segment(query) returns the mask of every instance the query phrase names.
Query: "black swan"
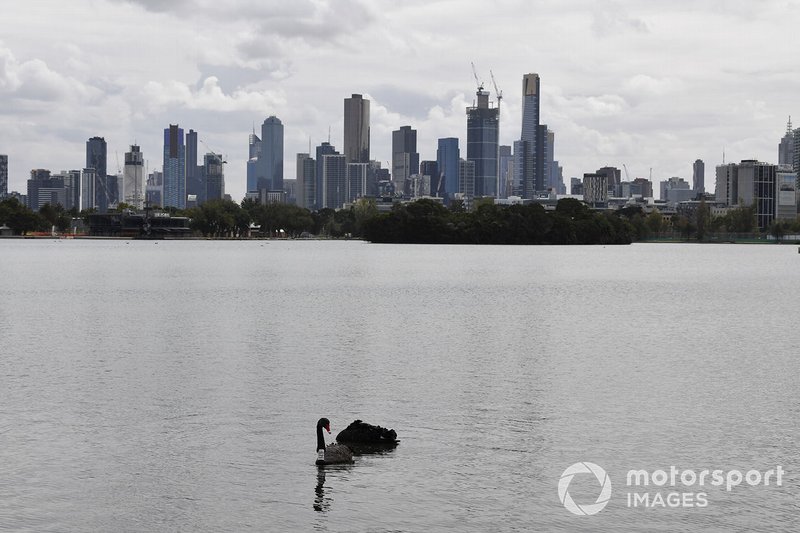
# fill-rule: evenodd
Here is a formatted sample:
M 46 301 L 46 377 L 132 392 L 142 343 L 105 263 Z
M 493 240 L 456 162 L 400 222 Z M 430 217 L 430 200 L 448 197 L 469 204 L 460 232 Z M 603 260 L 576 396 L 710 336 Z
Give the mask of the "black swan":
M 326 447 L 324 437 L 322 432 L 323 428 L 330 434 L 330 421 L 326 418 L 321 418 L 317 423 L 316 429 L 317 433 L 317 456 L 316 465 L 326 465 L 348 463 L 353 463 L 353 452 L 349 447 L 342 444 L 332 444 Z
M 393 448 L 398 445 L 397 435 L 394 430 L 372 425 L 359 420 L 355 420 L 346 428 L 337 435 L 337 442 L 345 443 L 351 448 L 358 452 L 364 452 L 375 451 Z

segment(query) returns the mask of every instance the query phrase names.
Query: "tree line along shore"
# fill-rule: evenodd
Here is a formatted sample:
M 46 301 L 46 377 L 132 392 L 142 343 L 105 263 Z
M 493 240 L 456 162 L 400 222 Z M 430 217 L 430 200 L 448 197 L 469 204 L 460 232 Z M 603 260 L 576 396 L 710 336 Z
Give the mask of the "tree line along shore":
M 459 201 L 447 207 L 436 201 L 427 199 L 396 204 L 387 212 L 380 212 L 374 200 L 363 199 L 346 209 L 312 211 L 289 204 L 260 204 L 252 200 L 244 200 L 240 204 L 227 200 L 215 200 L 185 210 L 167 209 L 169 215 L 187 217 L 194 236 L 209 238 L 298 237 L 353 238 L 379 243 L 464 244 L 628 244 L 633 242 L 664 239 L 690 241 L 729 241 L 741 236 L 760 238 L 800 234 L 800 220 L 774 222 L 767 232 L 758 235 L 754 207 L 743 207 L 730 210 L 724 215 L 713 216 L 704 204 L 690 217 L 683 215 L 662 216 L 657 210 L 647 213 L 639 206 L 632 206 L 613 211 L 592 209 L 578 199 L 566 198 L 558 201 L 554 210 L 547 210 L 540 204 L 501 206 L 490 201 L 480 202 L 471 210 L 466 210 Z M 93 211 L 66 210 L 61 206 L 44 205 L 37 213 L 12 198 L 0 201 L 0 225 L 17 236 L 42 232 L 70 233 L 77 219 L 86 219 Z M 121 212 L 129 207 L 123 204 L 116 208 Z

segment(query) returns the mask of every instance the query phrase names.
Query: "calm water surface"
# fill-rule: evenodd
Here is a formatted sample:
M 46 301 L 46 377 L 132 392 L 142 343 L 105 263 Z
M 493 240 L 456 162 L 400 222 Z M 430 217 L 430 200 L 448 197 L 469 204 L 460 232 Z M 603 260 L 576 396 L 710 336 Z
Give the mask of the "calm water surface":
M 789 531 L 797 529 L 800 464 L 797 457 L 800 407 L 800 257 L 795 246 L 639 245 L 624 247 L 459 247 L 370 245 L 358 242 L 248 242 L 32 241 L 0 240 L 0 529 L 20 531 L 642 531 Z M 682 469 L 784 469 L 783 486 L 706 487 L 707 508 L 627 508 L 625 474 L 629 469 L 668 469 L 672 464 Z M 403 443 L 390 453 L 358 457 L 354 465 L 320 470 L 314 466 L 315 423 L 322 415 L 331 418 L 334 434 L 356 418 L 395 428 Z M 575 517 L 560 504 L 557 483 L 566 467 L 584 460 L 603 466 L 614 485 L 609 506 L 595 516 Z M 569 488 L 577 503 L 593 503 L 600 489 L 592 476 L 577 476 Z

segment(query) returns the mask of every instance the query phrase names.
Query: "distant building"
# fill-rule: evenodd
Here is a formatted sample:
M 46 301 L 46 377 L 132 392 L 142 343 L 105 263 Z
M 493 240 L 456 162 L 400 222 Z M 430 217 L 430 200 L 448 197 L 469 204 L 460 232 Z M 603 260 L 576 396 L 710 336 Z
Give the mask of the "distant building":
M 35 169 L 31 171 L 31 177 L 27 183 L 27 195 L 28 207 L 34 211 L 39 211 L 44 205 L 48 204 L 52 206 L 60 205 L 64 206 L 66 202 L 66 193 L 63 180 L 59 178 L 51 177 L 50 170 L 40 169 Z
M 255 133 L 255 129 L 249 137 L 248 147 L 249 151 L 249 156 L 246 167 L 247 171 L 247 176 L 246 180 L 247 192 L 254 192 L 258 190 L 258 161 L 260 157 L 262 143 L 260 138 Z
M 125 153 L 125 165 L 123 173 L 123 201 L 136 209 L 140 209 L 144 208 L 145 192 L 144 163 L 143 155 L 138 145 L 131 145 L 129 152 Z
M 791 166 L 782 165 L 778 167 L 776 171 L 776 185 L 777 191 L 776 214 L 776 218 L 783 220 L 795 220 L 798 215 L 798 193 L 796 175 Z
M 314 206 L 306 206 L 307 208 L 317 210 L 326 206 L 326 199 L 325 195 L 326 189 L 324 181 L 324 157 L 327 155 L 337 155 L 340 153 L 328 142 L 323 142 L 316 148 L 315 159 L 316 163 L 315 178 L 316 182 L 315 193 L 316 198 Z
M 163 207 L 163 172 L 155 171 L 148 175 L 145 191 L 145 201 L 147 207 Z
M 583 195 L 583 181 L 579 178 L 573 176 L 570 180 L 570 195 L 576 196 Z
M 349 163 L 347 166 L 347 183 L 346 202 L 352 202 L 359 198 L 366 196 L 369 187 L 368 183 L 369 171 L 369 163 Z
M 652 182 L 645 178 L 635 178 L 632 183 L 632 195 L 638 193 L 644 198 L 653 198 L 653 189 Z
M 81 185 L 81 210 L 97 209 L 97 205 L 96 201 L 97 195 L 96 190 L 98 187 L 98 183 L 96 171 L 94 168 L 86 168 L 82 170 Z
M 183 210 L 186 206 L 186 147 L 184 143 L 184 130 L 177 125 L 171 125 L 164 130 L 163 167 L 163 207 L 174 207 Z
M 458 138 L 451 138 L 438 138 L 437 160 L 437 164 L 440 175 L 440 183 L 436 194 L 446 199 L 452 198 L 454 194 L 460 192 L 460 178 L 459 174 L 460 164 L 460 155 L 459 142 Z
M 315 176 L 316 167 L 315 160 L 307 153 L 298 153 L 296 157 L 296 175 L 297 205 L 303 208 L 312 209 L 315 204 L 315 187 L 316 189 Z
M 195 196 L 198 205 L 203 203 L 206 198 L 206 186 L 204 166 L 198 166 L 198 138 L 197 133 L 191 128 L 185 137 L 186 145 L 186 192 L 187 196 Z
M 463 193 L 473 196 L 497 196 L 498 160 L 499 109 L 489 107 L 489 93 L 480 86 L 476 94 L 477 102 L 475 106 L 467 108 L 467 160 L 474 163 L 474 182 L 472 188 L 472 193 Z
M 547 133 L 547 127 L 540 124 L 540 76 L 535 73 L 530 73 L 523 76 L 522 90 L 523 94 L 522 113 L 522 129 L 519 141 L 515 141 L 513 147 L 514 155 L 515 189 L 521 189 L 523 198 L 531 199 L 535 197 L 537 192 L 543 191 L 546 187 L 546 177 L 545 172 L 546 158 L 545 149 Z
M 499 148 L 499 183 L 498 198 L 506 198 L 514 194 L 514 160 L 512 152 L 512 147 L 508 145 L 501 145 Z
M 476 176 L 475 172 L 476 166 L 475 161 L 460 159 L 459 162 L 459 184 L 458 193 L 470 199 L 475 197 L 475 184 Z
M 431 197 L 431 181 L 429 175 L 414 174 L 409 177 L 408 182 L 408 196 L 413 199 L 427 197 Z
M 437 161 L 428 160 L 420 162 L 420 167 L 419 174 L 423 176 L 428 176 L 430 184 L 430 196 L 439 197 L 443 196 L 439 192 L 439 182 L 440 184 L 438 165 Z
M 779 143 L 778 148 L 778 165 L 783 166 L 794 166 L 795 146 L 795 141 L 792 126 L 791 117 L 789 117 L 785 134 Z
M 81 200 L 81 170 L 70 170 L 68 171 L 63 171 L 53 177 L 63 181 L 65 193 L 63 207 L 68 210 L 75 208 L 75 209 L 80 210 Z
M 778 212 L 779 188 L 777 177 L 777 166 L 772 164 L 759 162 L 755 160 L 743 160 L 738 164 L 718 165 L 716 175 L 716 202 L 738 207 L 755 205 L 757 224 L 762 231 L 768 228 Z
M 86 168 L 91 168 L 95 169 L 97 175 L 103 177 L 107 175 L 107 144 L 103 137 L 91 137 L 86 144 Z
M 399 129 L 392 132 L 392 179 L 397 190 L 406 190 L 406 184 L 410 176 L 419 172 L 419 153 L 417 153 L 417 131 L 408 126 L 403 126 Z
M 204 155 L 204 175 L 206 188 L 203 201 L 220 200 L 225 198 L 224 162 L 219 154 L 212 153 L 208 153 Z
M 297 205 L 297 180 L 284 178 L 283 183 L 284 184 L 283 189 L 286 195 L 286 204 Z
M 280 119 L 274 116 L 269 116 L 262 125 L 262 133 L 260 149 L 258 160 L 257 190 L 282 190 L 283 186 L 284 148 L 284 127 Z
M 700 159 L 697 159 L 693 165 L 693 189 L 695 195 L 699 195 L 705 193 L 705 186 L 704 182 L 705 168 L 704 162 Z
M 0 199 L 5 199 L 8 195 L 8 156 L 0 154 Z
M 552 164 L 551 171 L 551 178 L 553 186 L 553 190 L 558 194 L 566 195 L 566 186 L 564 182 L 563 173 L 563 168 L 558 161 L 553 160 Z
M 342 207 L 347 200 L 348 182 L 346 156 L 339 154 L 328 154 L 322 156 L 322 176 L 323 208 L 329 208 L 338 209 Z
M 545 137 L 545 147 L 544 169 L 543 167 L 545 185 L 544 190 L 551 190 L 555 191 L 558 187 L 557 172 L 555 165 L 554 151 L 555 135 L 553 131 L 545 127 L 546 136 Z
M 689 183 L 682 178 L 676 177 L 672 177 L 668 179 L 660 182 L 660 199 L 666 201 L 668 205 L 673 206 L 680 202 L 691 200 L 694 198 L 695 194 L 691 188 Z
M 593 207 L 605 207 L 608 202 L 608 175 L 598 173 L 592 174 L 588 173 L 583 176 L 583 192 L 584 202 Z
M 344 99 L 344 122 L 343 151 L 347 163 L 368 163 L 370 159 L 370 101 L 363 98 L 361 94 L 354 94 L 349 98 Z
M 107 212 L 109 205 L 115 204 L 118 196 L 116 188 L 116 183 L 110 183 L 108 179 L 107 170 L 107 144 L 103 137 L 91 137 L 86 144 L 86 169 L 93 169 L 93 174 L 92 183 L 90 188 L 93 194 L 93 198 L 83 198 L 85 207 L 97 209 L 100 213 Z
M 621 170 L 615 167 L 602 167 L 595 172 L 595 174 L 606 176 L 609 196 L 620 196 L 621 194 L 619 188 L 621 181 Z

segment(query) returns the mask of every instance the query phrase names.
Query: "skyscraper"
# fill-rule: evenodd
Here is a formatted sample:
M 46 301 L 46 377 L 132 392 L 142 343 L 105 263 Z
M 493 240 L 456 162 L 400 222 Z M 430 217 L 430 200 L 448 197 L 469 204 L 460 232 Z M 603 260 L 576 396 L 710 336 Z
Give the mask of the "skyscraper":
M 544 190 L 546 185 L 544 169 L 545 163 L 546 126 L 540 125 L 540 79 L 538 74 L 531 73 L 523 76 L 523 94 L 522 127 L 520 140 L 514 143 L 514 155 L 515 185 L 520 188 L 524 198 L 533 198 L 536 192 Z
M 273 115 L 267 118 L 262 125 L 262 134 L 260 148 L 260 154 L 258 158 L 258 177 L 257 190 L 277 191 L 283 189 L 284 135 L 284 127 L 280 119 Z
M 98 185 L 97 181 L 96 170 L 93 168 L 84 168 L 82 172 L 81 181 L 81 193 L 80 210 L 96 209 L 98 207 L 96 203 L 97 195 L 96 189 Z
M 55 177 L 51 177 L 50 171 L 43 169 L 35 169 L 31 171 L 31 177 L 27 183 L 27 197 L 28 207 L 34 211 L 38 211 L 46 204 L 53 206 L 59 204 L 64 206 L 66 202 L 66 193 L 63 180 Z
M 203 196 L 203 201 L 220 200 L 224 198 L 225 194 L 224 169 L 224 163 L 220 155 L 213 153 L 207 153 L 204 157 L 204 171 L 206 190 Z
M 513 195 L 513 175 L 514 163 L 511 148 L 511 146 L 505 145 L 501 145 L 499 148 L 499 155 L 500 177 L 498 194 L 500 198 L 506 198 L 511 195 Z
M 701 194 L 705 192 L 704 181 L 704 163 L 701 159 L 697 159 L 693 165 L 693 186 L 694 194 L 697 195 Z
M 395 183 L 396 190 L 404 191 L 406 187 L 406 183 L 410 176 L 419 172 L 419 155 L 417 152 L 417 131 L 408 126 L 403 126 L 398 130 L 393 131 L 392 136 L 392 179 Z
M 437 161 L 420 161 L 420 175 L 429 177 L 430 187 L 430 196 L 440 196 L 439 191 L 439 173 Z
M 440 176 L 437 192 L 437 196 L 444 197 L 447 203 L 455 194 L 459 192 L 459 171 L 460 167 L 459 163 L 460 157 L 459 138 L 438 138 L 437 159 L 437 164 Z
M 543 170 L 545 178 L 545 190 L 557 189 L 557 176 L 556 178 L 557 169 L 553 167 L 555 162 L 554 155 L 554 144 L 555 136 L 554 132 L 545 126 L 546 136 L 544 165 Z
M 88 200 L 89 208 L 95 208 L 101 213 L 107 211 L 109 204 L 114 203 L 114 199 L 116 195 L 113 189 L 114 184 L 110 184 L 107 175 L 107 144 L 103 137 L 91 137 L 86 144 L 86 168 L 94 170 L 91 187 L 94 197 Z
M 8 156 L 0 154 L 0 199 L 5 198 L 8 194 Z
M 86 168 L 94 168 L 98 176 L 106 177 L 107 173 L 107 144 L 103 137 L 91 137 L 86 144 Z
M 163 204 L 163 172 L 155 171 L 148 175 L 145 192 L 145 198 L 148 207 L 161 207 Z
M 778 146 L 778 165 L 793 166 L 794 162 L 794 154 L 795 148 L 793 131 L 791 117 L 789 117 L 785 134 Z
M 347 179 L 347 165 L 345 156 L 340 154 L 327 154 L 322 156 L 322 168 L 323 208 L 329 208 L 336 209 L 341 208 L 347 200 L 347 190 L 348 186 Z
M 145 188 L 144 169 L 144 162 L 143 155 L 138 145 L 130 145 L 130 151 L 125 153 L 125 165 L 123 173 L 123 201 L 136 209 L 142 209 L 144 206 Z
M 246 192 L 258 192 L 258 161 L 260 157 L 262 142 L 253 129 L 253 133 L 249 137 L 249 157 L 247 163 L 247 188 Z
M 475 172 L 476 166 L 475 161 L 460 159 L 459 162 L 459 188 L 458 192 L 469 198 L 476 196 L 475 191 L 475 186 L 476 176 Z
M 368 163 L 370 159 L 370 101 L 364 98 L 359 94 L 354 94 L 344 100 L 344 139 L 343 150 L 347 163 L 357 162 L 362 163 Z
M 177 125 L 170 125 L 164 132 L 163 183 L 163 207 L 175 207 L 181 209 L 186 208 L 186 147 L 184 143 L 184 130 Z
M 315 181 L 316 169 L 315 159 L 311 158 L 309 153 L 298 153 L 296 163 L 297 197 L 297 205 L 303 208 L 312 209 L 315 204 L 316 179 Z
M 198 138 L 197 133 L 191 128 L 185 137 L 186 147 L 186 192 L 187 196 L 194 196 L 198 204 L 204 202 L 206 191 L 206 187 L 204 166 L 198 166 Z
M 347 202 L 353 202 L 367 194 L 368 187 L 369 163 L 349 163 L 347 166 L 347 189 L 346 198 Z
M 619 189 L 621 182 L 621 170 L 615 167 L 602 167 L 595 172 L 595 174 L 605 176 L 606 178 L 606 184 L 608 188 L 608 196 L 615 196 L 619 194 Z
M 68 210 L 73 208 L 80 209 L 81 187 L 81 172 L 78 170 L 65 170 L 52 177 L 62 180 L 65 192 L 65 195 L 63 207 Z
M 498 108 L 489 108 L 489 93 L 480 86 L 476 94 L 478 103 L 474 106 L 467 108 L 467 159 L 475 164 L 474 196 L 497 196 L 499 112 Z
M 716 201 L 738 206 L 755 206 L 757 225 L 761 231 L 767 229 L 775 217 L 777 210 L 777 202 L 779 197 L 780 185 L 777 180 L 778 169 L 777 165 L 750 160 L 744 160 L 737 164 L 731 164 L 716 166 Z
M 316 154 L 315 189 L 315 202 L 314 209 L 320 209 L 326 206 L 325 201 L 325 192 L 323 166 L 323 157 L 326 155 L 330 155 L 339 154 L 335 147 L 328 142 L 324 142 L 317 146 L 315 156 Z M 312 209 L 308 205 L 307 208 Z

